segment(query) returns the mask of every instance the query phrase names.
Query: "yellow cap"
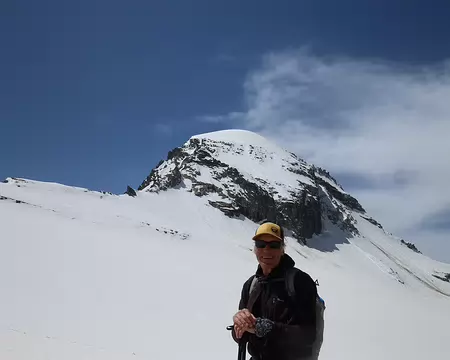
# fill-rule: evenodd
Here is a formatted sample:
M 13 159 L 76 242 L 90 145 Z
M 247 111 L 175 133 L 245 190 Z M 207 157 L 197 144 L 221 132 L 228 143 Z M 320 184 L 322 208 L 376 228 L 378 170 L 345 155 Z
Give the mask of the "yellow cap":
M 258 239 L 261 235 L 271 235 L 281 241 L 283 241 L 282 235 L 282 231 L 279 225 L 272 223 L 268 222 L 270 223 L 265 223 L 259 226 L 257 230 L 253 239 L 254 240 Z

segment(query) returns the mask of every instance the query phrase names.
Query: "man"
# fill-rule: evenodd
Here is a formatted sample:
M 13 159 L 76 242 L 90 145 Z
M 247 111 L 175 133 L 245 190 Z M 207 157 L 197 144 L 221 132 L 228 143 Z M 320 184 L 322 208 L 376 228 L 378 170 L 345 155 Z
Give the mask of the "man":
M 290 297 L 285 282 L 286 274 L 293 269 L 295 264 L 292 258 L 285 253 L 285 246 L 283 229 L 277 224 L 268 222 L 263 224 L 258 228 L 254 237 L 254 253 L 259 264 L 255 276 L 250 277 L 244 284 L 239 305 L 239 310 L 234 316 L 232 334 L 235 341 L 244 346 L 243 351 L 245 357 L 245 343 L 248 342 L 248 350 L 253 360 L 292 360 L 313 358 L 313 346 L 316 336 L 316 300 L 317 292 L 316 285 L 309 275 L 297 268 L 294 276 L 295 298 Z

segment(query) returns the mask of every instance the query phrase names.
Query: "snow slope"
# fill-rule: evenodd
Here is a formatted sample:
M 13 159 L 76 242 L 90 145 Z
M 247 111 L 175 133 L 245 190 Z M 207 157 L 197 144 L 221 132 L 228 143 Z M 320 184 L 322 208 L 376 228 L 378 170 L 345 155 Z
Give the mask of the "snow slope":
M 256 224 L 244 218 L 230 219 L 208 204 L 208 196 L 197 197 L 187 191 L 170 189 L 159 193 L 140 191 L 136 198 L 93 192 L 85 189 L 21 179 L 11 179 L 0 185 L 0 278 L 1 290 L 0 325 L 0 360 L 74 359 L 112 360 L 125 359 L 232 359 L 236 357 L 236 346 L 225 329 L 236 310 L 243 282 L 257 269 L 251 240 Z M 327 221 L 324 233 L 308 241 L 309 246 L 304 246 L 289 237 L 287 251 L 299 266 L 320 282 L 319 291 L 327 303 L 325 337 L 321 360 L 449 359 L 450 355 L 450 284 L 434 277 L 432 273 L 450 273 L 450 265 L 434 261 L 405 247 L 395 238 L 354 212 L 360 237 L 350 237 Z M 244 133 L 243 144 L 249 141 Z
M 225 328 L 236 308 L 242 284 L 255 268 L 250 239 L 256 225 L 248 220 L 232 220 L 205 204 L 205 200 L 177 190 L 156 194 L 140 192 L 137 198 L 109 195 L 59 185 L 20 180 L 0 185 L 0 194 L 8 199 L 0 200 L 0 281 L 2 285 L 2 302 L 0 318 L 0 359 L 187 359 L 234 358 L 236 349 Z M 408 269 L 420 274 L 436 269 L 450 272 L 450 266 L 432 261 L 401 246 L 396 246 L 380 229 L 368 223 L 362 229 L 363 237 L 339 244 L 332 229 L 319 237 L 317 243 L 336 243 L 337 250 L 329 252 L 303 246 L 289 238 L 287 251 L 296 261 L 298 266 L 320 280 L 319 292 L 327 300 L 326 329 L 322 359 L 446 359 L 450 353 L 449 340 L 450 299 L 426 286 L 372 245 L 378 246 Z

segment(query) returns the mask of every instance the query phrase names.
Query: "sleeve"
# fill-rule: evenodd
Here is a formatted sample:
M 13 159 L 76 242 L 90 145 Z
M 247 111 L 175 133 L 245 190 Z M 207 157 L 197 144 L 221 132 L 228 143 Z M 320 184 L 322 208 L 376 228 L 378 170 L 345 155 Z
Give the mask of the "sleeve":
M 292 317 L 286 324 L 272 321 L 267 319 L 258 319 L 256 326 L 256 335 L 259 337 L 276 337 L 291 338 L 295 342 L 303 346 L 310 346 L 314 343 L 316 336 L 316 302 L 317 290 L 316 285 L 309 275 L 303 273 L 296 275 L 295 283 L 296 293 L 296 307 Z
M 238 310 L 241 310 L 245 308 L 248 302 L 248 298 L 249 294 L 248 295 L 249 288 L 252 278 L 251 278 L 245 282 L 242 289 L 241 293 L 241 297 L 239 303 Z M 232 332 L 232 336 L 235 342 L 239 343 L 241 340 L 236 338 L 234 327 L 233 326 Z M 244 334 L 245 337 L 248 334 Z

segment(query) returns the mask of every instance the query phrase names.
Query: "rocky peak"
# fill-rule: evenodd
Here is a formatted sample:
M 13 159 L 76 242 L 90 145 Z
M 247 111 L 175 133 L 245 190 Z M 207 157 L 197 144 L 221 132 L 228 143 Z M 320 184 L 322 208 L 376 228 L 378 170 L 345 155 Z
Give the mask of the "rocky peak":
M 159 163 L 139 187 L 139 191 L 158 192 L 173 188 L 191 192 L 197 196 L 206 198 L 209 204 L 231 217 L 244 216 L 256 222 L 266 219 L 277 221 L 291 231 L 294 237 L 302 241 L 322 232 L 324 221 L 330 221 L 346 231 L 357 233 L 351 211 L 365 212 L 357 200 L 343 190 L 333 177 L 325 170 L 307 163 L 292 153 L 285 150 L 254 133 L 240 130 L 229 130 L 194 136 L 182 146 L 174 149 L 169 152 L 166 160 Z

